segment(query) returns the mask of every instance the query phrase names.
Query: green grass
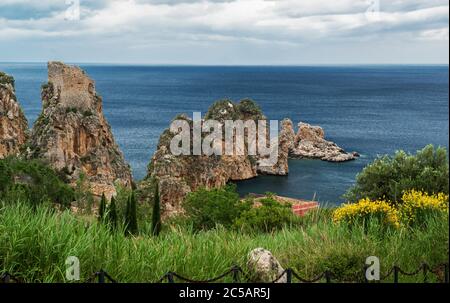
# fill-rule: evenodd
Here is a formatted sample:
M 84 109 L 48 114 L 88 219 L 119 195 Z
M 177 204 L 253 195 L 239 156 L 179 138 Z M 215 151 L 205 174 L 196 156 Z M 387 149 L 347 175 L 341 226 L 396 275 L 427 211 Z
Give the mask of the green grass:
M 263 247 L 270 250 L 285 268 L 290 267 L 306 278 L 311 278 L 327 269 L 342 275 L 344 279 L 350 279 L 355 271 L 361 270 L 367 256 L 379 256 L 383 273 L 395 264 L 408 271 L 415 270 L 423 261 L 432 265 L 448 261 L 448 218 L 431 218 L 426 229 L 409 229 L 387 230 L 373 226 L 366 232 L 358 228 L 351 229 L 331 223 L 328 210 L 313 213 L 306 217 L 304 226 L 287 228 L 274 233 L 243 233 L 220 228 L 196 233 L 188 226 L 177 224 L 166 226 L 159 237 L 147 236 L 145 232 L 139 237 L 126 237 L 122 231 L 111 233 L 107 226 L 99 224 L 94 220 L 88 221 L 67 211 L 59 213 L 43 205 L 33 209 L 21 203 L 6 206 L 0 209 L 0 272 L 8 271 L 28 282 L 65 282 L 65 261 L 68 256 L 76 256 L 80 259 L 81 279 L 86 279 L 94 272 L 102 268 L 119 282 L 149 282 L 158 280 L 166 271 L 173 271 L 193 279 L 202 279 L 214 277 L 226 271 L 235 264 L 245 267 L 247 254 L 254 248 Z M 422 276 L 412 277 L 401 277 L 400 281 L 421 282 Z M 150 230 L 150 221 L 142 230 Z

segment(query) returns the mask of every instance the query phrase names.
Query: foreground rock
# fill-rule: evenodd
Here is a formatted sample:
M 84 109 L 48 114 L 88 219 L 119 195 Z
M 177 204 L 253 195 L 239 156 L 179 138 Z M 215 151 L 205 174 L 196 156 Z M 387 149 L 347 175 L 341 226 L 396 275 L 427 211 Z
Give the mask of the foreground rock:
M 279 278 L 275 283 L 286 283 L 287 279 L 286 275 L 280 276 L 283 274 L 284 270 L 278 261 L 272 254 L 271 252 L 263 248 L 256 248 L 249 253 L 248 261 L 247 265 L 250 273 L 255 282 L 270 282 L 274 281 Z
M 287 157 L 289 148 L 279 145 L 284 157 L 274 165 L 263 167 L 259 158 L 249 154 L 246 146 L 243 154 L 235 153 L 231 155 L 213 156 L 199 155 L 173 155 L 170 149 L 170 141 L 176 134 L 167 129 L 163 133 L 160 138 L 157 149 L 151 160 L 147 177 L 140 185 L 140 190 L 152 193 L 151 189 L 145 191 L 145 187 L 150 187 L 154 179 L 159 183 L 160 197 L 163 213 L 163 217 L 172 216 L 183 212 L 182 202 L 188 193 L 194 191 L 200 187 L 211 188 L 222 187 L 230 181 L 244 180 L 256 177 L 259 173 L 279 175 L 285 175 L 288 171 Z M 213 119 L 223 124 L 225 120 L 240 120 L 244 121 L 251 120 L 257 121 L 266 119 L 257 105 L 252 100 L 242 100 L 239 104 L 226 100 L 215 103 L 206 113 L 205 118 L 209 120 Z M 189 117 L 180 115 L 176 119 L 185 119 L 193 130 L 193 122 Z
M 357 152 L 349 153 L 345 151 L 333 142 L 324 139 L 324 132 L 322 128 L 318 126 L 312 126 L 306 123 L 300 122 L 297 135 L 295 136 L 294 145 L 290 152 L 290 158 L 304 158 L 319 159 L 331 162 L 341 162 L 353 160 L 359 157 Z
M 18 102 L 15 94 L 14 81 L 12 77 L 0 72 L 0 159 L 4 158 L 10 155 L 18 155 L 22 146 L 25 144 L 28 139 L 28 123 L 24 114 Z
M 116 183 L 129 188 L 132 182 L 130 167 L 126 164 L 123 155 L 115 141 L 110 127 L 103 114 L 102 107 L 102 98 L 96 94 L 94 83 L 80 68 L 63 64 L 59 62 L 49 62 L 48 67 L 48 83 L 42 87 L 42 95 L 43 109 L 33 128 L 29 156 L 47 160 L 53 168 L 59 171 L 66 177 L 70 184 L 75 185 L 81 175 L 85 175 L 90 185 L 91 190 L 96 196 L 105 193 L 108 197 L 116 194 L 115 187 Z

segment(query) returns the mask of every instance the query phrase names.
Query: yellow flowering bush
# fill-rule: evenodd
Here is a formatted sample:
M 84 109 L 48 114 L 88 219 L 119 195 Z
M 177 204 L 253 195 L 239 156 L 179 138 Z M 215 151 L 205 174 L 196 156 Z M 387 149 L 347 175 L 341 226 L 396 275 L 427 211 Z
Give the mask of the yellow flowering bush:
M 345 204 L 337 209 L 333 213 L 333 221 L 336 223 L 344 223 L 351 225 L 363 223 L 367 226 L 368 222 L 372 219 L 380 220 L 379 222 L 395 228 L 400 227 L 400 222 L 398 210 L 385 201 L 380 200 L 372 201 L 368 198 L 364 198 L 355 203 L 351 203 Z
M 421 224 L 425 221 L 427 216 L 438 214 L 443 214 L 448 213 L 449 199 L 448 195 L 441 193 L 430 195 L 421 191 L 415 190 L 410 190 L 403 193 L 402 199 L 403 203 L 399 207 L 400 212 L 402 220 L 407 224 L 411 225 L 416 224 Z

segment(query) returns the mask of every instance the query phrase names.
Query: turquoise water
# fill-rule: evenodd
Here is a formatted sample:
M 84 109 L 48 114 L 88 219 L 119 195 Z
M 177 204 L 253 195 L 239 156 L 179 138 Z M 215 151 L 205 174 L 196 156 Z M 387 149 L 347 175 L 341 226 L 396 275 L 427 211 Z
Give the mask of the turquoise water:
M 148 66 L 86 65 L 80 64 L 96 82 L 97 92 L 103 96 L 105 114 L 112 127 L 116 139 L 132 167 L 135 178 L 139 179 L 146 175 L 146 167 L 155 149 L 160 134 L 177 113 L 205 112 L 212 102 L 225 97 L 237 100 L 248 97 L 258 102 L 267 116 L 272 119 L 290 118 L 296 123 L 302 121 L 322 126 L 328 138 L 349 151 L 357 151 L 363 156 L 355 161 L 343 163 L 329 163 L 316 160 L 290 160 L 290 175 L 286 177 L 275 177 L 265 176 L 238 183 L 238 190 L 243 194 L 250 192 L 261 193 L 268 191 L 299 198 L 310 199 L 314 197 L 322 202 L 337 203 L 342 202 L 341 196 L 353 182 L 357 173 L 379 154 L 392 153 L 399 148 L 413 152 L 429 143 L 448 147 L 448 116 L 449 112 L 448 93 L 448 66 L 332 66 L 310 67 L 252 67 Z M 46 64 L 22 64 L 0 63 L 0 70 L 15 76 L 17 94 L 31 125 L 41 111 L 40 86 L 46 80 Z

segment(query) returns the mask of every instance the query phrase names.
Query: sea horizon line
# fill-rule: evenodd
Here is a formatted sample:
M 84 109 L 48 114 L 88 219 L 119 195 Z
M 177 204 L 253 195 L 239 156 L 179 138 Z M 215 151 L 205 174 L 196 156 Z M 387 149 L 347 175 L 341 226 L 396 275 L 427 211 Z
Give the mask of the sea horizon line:
M 427 67 L 431 66 L 436 67 L 448 67 L 450 63 L 328 63 L 321 64 L 317 63 L 309 64 L 207 64 L 185 63 L 149 63 L 105 62 L 89 62 L 75 61 L 53 60 L 49 60 L 47 61 L 0 61 L 0 64 L 46 64 L 51 61 L 59 61 L 75 65 L 87 65 L 110 66 L 138 66 L 161 67 L 397 67 L 401 66 L 406 67 Z

